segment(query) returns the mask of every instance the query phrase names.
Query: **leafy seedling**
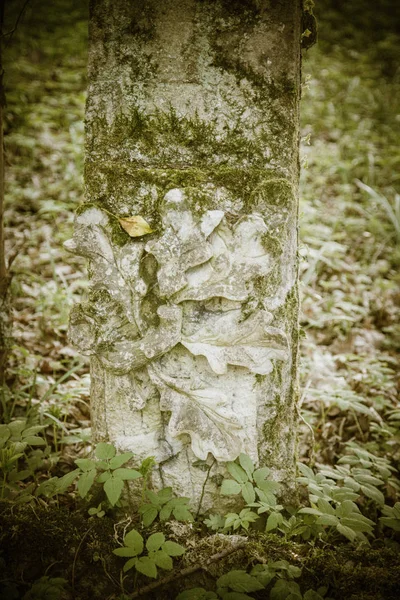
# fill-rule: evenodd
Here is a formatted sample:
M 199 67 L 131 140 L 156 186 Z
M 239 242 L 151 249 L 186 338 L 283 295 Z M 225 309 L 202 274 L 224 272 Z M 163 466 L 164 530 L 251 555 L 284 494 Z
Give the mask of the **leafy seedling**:
M 185 551 L 184 547 L 174 542 L 165 539 L 164 533 L 159 532 L 151 535 L 144 545 L 144 540 L 140 533 L 133 529 L 124 536 L 124 547 L 113 550 L 115 555 L 129 559 L 122 568 L 125 573 L 134 567 L 137 571 L 151 578 L 157 578 L 157 567 L 166 570 L 172 570 L 173 566 L 172 558 L 183 555 Z M 143 554 L 145 546 L 147 550 L 147 555 Z

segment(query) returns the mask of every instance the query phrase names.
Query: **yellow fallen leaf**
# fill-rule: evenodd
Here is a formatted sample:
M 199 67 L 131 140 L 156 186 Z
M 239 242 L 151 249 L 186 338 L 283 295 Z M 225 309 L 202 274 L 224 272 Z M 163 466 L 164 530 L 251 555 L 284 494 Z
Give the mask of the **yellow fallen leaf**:
M 130 237 L 138 237 L 152 233 L 153 231 L 145 219 L 139 215 L 135 215 L 137 216 L 133 216 L 119 219 L 119 222 L 122 228 L 128 233 Z

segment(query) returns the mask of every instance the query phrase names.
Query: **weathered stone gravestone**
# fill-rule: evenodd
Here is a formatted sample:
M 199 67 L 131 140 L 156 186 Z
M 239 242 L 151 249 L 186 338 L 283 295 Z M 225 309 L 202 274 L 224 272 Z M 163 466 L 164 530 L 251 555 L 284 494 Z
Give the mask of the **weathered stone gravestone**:
M 96 440 L 110 440 L 122 451 L 132 450 L 139 458 L 154 456 L 158 465 L 153 475 L 154 487 L 172 486 L 176 493 L 189 496 L 195 505 L 205 490 L 203 507 L 218 504 L 216 483 L 226 461 L 233 460 L 243 451 L 255 461 L 271 467 L 276 479 L 290 482 L 294 469 L 297 333 L 297 252 L 298 110 L 300 78 L 301 2 L 204 0 L 93 0 L 90 21 L 89 74 L 86 151 L 86 203 L 79 209 L 69 249 L 88 258 L 91 284 L 87 299 L 71 314 L 70 337 L 82 353 L 91 355 L 93 431 Z

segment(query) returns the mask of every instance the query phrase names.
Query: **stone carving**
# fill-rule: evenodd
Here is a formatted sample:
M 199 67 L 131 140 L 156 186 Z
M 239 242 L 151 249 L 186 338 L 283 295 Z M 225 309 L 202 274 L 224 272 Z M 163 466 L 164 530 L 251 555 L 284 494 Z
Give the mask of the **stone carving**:
M 243 450 L 256 455 L 251 439 L 255 437 L 257 399 L 251 392 L 251 382 L 241 375 L 245 387 L 238 387 L 236 374 L 241 369 L 250 374 L 265 375 L 272 371 L 274 360 L 287 360 L 288 344 L 284 331 L 270 325 L 273 315 L 255 301 L 254 285 L 257 277 L 268 275 L 272 268 L 272 258 L 263 246 L 263 236 L 269 231 L 261 215 L 254 214 L 240 218 L 235 224 L 231 224 L 222 210 L 208 210 L 196 215 L 190 208 L 184 190 L 174 189 L 166 194 L 161 211 L 163 229 L 162 233 L 129 240 L 123 247 L 110 244 L 110 218 L 99 208 L 91 207 L 76 217 L 74 238 L 65 244 L 68 249 L 90 259 L 92 278 L 88 301 L 74 308 L 70 323 L 70 339 L 83 354 L 95 355 L 105 369 L 118 379 L 117 387 L 135 395 L 131 402 L 132 410 L 143 411 L 147 403 L 158 397 L 159 409 L 165 415 L 166 431 L 158 433 L 168 443 L 165 459 L 176 452 L 189 435 L 193 454 L 204 461 L 210 452 L 218 461 L 233 460 Z M 157 432 L 152 432 L 152 439 L 157 439 Z M 237 397 L 243 392 L 247 398 Z

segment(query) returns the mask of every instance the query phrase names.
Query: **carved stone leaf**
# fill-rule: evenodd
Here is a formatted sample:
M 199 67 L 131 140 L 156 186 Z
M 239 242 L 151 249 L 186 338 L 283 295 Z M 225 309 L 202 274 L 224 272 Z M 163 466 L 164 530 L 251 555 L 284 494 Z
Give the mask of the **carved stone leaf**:
M 171 190 L 166 196 L 165 212 L 163 222 L 165 229 L 163 234 L 159 239 L 147 243 L 146 251 L 155 257 L 159 266 L 157 277 L 161 296 L 168 298 L 187 286 L 186 272 L 190 269 L 206 262 L 213 256 L 212 248 L 206 239 L 222 220 L 224 212 L 220 211 L 207 211 L 201 219 L 195 218 L 189 209 L 185 210 L 186 206 L 185 198 L 180 190 Z
M 269 374 L 272 370 L 272 359 L 287 360 L 288 341 L 284 332 L 277 328 L 267 326 L 273 316 L 265 311 L 254 312 L 246 321 L 239 322 L 241 310 L 233 310 L 221 316 L 215 321 L 198 330 L 194 335 L 182 339 L 182 343 L 193 355 L 202 355 L 206 357 L 212 370 L 217 374 L 221 375 L 227 372 L 228 364 L 244 367 L 257 374 Z
M 194 453 L 199 459 L 203 460 L 207 458 L 208 453 L 212 453 L 217 460 L 224 461 L 234 460 L 240 452 L 242 442 L 236 432 L 242 428 L 237 418 L 230 407 L 228 400 L 224 393 L 216 388 L 190 389 L 189 382 L 167 377 L 159 372 L 155 366 L 151 365 L 148 369 L 151 380 L 157 387 L 160 393 L 160 410 L 172 412 L 168 427 L 170 435 L 175 438 L 183 434 L 189 435 L 191 439 L 191 446 Z
M 158 358 L 173 348 L 181 340 L 182 316 L 182 311 L 180 307 L 176 306 L 160 306 L 157 311 L 160 321 L 158 328 L 150 328 L 146 333 L 143 338 L 135 340 L 116 342 L 110 351 L 99 353 L 99 357 L 102 363 L 109 369 L 122 374 L 143 367 L 152 360 Z
M 263 246 L 262 238 L 268 231 L 265 222 L 261 216 L 253 214 L 241 219 L 232 230 L 228 227 L 226 223 L 222 223 L 210 236 L 208 241 L 212 249 L 212 258 L 207 262 L 190 270 L 186 274 L 188 285 L 174 297 L 174 301 L 178 303 L 188 300 L 206 300 L 216 297 L 221 297 L 235 301 L 245 301 L 249 295 L 249 288 L 248 283 L 254 278 L 267 275 L 270 271 L 272 266 L 272 259 Z

